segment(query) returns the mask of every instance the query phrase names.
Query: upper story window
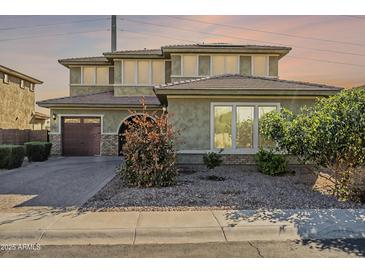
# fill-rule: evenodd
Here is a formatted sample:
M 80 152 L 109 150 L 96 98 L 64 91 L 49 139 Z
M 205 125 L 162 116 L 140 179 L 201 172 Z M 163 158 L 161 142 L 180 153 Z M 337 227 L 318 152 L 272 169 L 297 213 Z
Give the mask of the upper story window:
M 70 70 L 70 84 L 85 85 L 106 85 L 113 84 L 113 67 L 105 66 L 82 66 L 80 67 L 71 67 Z
M 165 82 L 165 65 L 164 60 L 123 60 L 122 65 L 122 85 L 132 85 L 149 86 L 161 84 Z
M 9 82 L 9 75 L 8 74 L 4 74 L 3 78 L 3 82 L 8 84 Z
M 185 54 L 181 55 L 171 55 L 171 73 L 172 77 L 198 77 L 214 75 L 229 74 L 240 74 L 249 76 L 278 77 L 278 56 L 256 54 L 250 55 L 221 55 L 217 54 L 211 55 L 200 55 Z
M 25 87 L 25 81 L 24 80 L 20 80 L 20 88 L 24 89 Z
M 34 83 L 30 83 L 30 90 L 33 91 L 35 90 L 35 84 Z

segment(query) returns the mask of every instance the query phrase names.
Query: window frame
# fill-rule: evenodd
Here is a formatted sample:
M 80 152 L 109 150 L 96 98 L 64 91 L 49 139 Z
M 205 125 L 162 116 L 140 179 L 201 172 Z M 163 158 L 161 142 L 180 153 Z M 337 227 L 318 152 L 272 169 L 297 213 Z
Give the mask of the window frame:
M 223 154 L 254 154 L 258 152 L 259 148 L 259 113 L 259 106 L 276 106 L 276 111 L 280 110 L 281 106 L 279 102 L 211 102 L 210 105 L 210 151 L 218 152 L 220 149 L 214 147 L 214 134 L 215 130 L 214 125 L 214 110 L 216 106 L 228 106 L 232 107 L 232 148 L 227 148 L 223 149 Z M 254 112 L 253 135 L 253 141 L 252 139 L 253 147 L 251 148 L 236 148 L 236 140 L 237 136 L 236 132 L 237 114 L 237 106 L 241 106 L 254 107 Z
M 34 91 L 35 89 L 35 84 L 34 83 L 30 83 L 30 88 L 29 86 L 30 91 Z
M 21 79 L 20 80 L 20 87 L 21 89 L 25 89 L 25 80 Z
M 252 54 L 251 61 L 251 76 L 258 77 L 275 78 L 279 78 L 279 66 L 280 56 L 277 54 Z M 266 60 L 266 71 L 265 76 L 258 76 L 253 74 L 255 70 L 254 67 L 255 62 L 254 61 L 255 56 L 261 56 L 264 55 Z M 270 65 L 269 60 L 271 56 L 278 57 L 278 75 L 276 76 L 271 76 L 269 75 Z M 244 56 L 243 54 L 242 56 Z
M 153 78 L 152 63 L 155 61 L 163 62 L 163 66 L 164 68 L 162 72 L 163 74 L 163 83 L 161 84 L 165 83 L 166 79 L 165 74 L 165 65 L 166 59 L 121 59 L 121 71 L 120 69 L 121 77 L 121 82 L 120 86 L 135 86 L 148 87 L 152 87 L 156 84 L 153 83 Z M 148 61 L 148 75 L 149 83 L 147 84 L 139 84 L 138 81 L 138 61 Z M 124 83 L 124 61 L 134 61 L 134 73 L 135 71 L 134 78 L 134 83 L 132 84 L 129 83 L 127 84 Z
M 72 86 L 113 86 L 114 84 L 115 83 L 103 84 L 97 84 L 97 67 L 108 67 L 108 76 L 110 72 L 109 73 L 111 66 L 112 68 L 115 66 L 111 65 L 72 65 L 68 67 L 79 67 L 81 68 L 80 83 L 78 84 L 73 84 L 69 83 L 71 87 Z M 84 84 L 84 67 L 93 67 L 95 75 L 94 76 L 94 83 L 92 84 Z M 109 79 L 109 76 L 108 77 Z

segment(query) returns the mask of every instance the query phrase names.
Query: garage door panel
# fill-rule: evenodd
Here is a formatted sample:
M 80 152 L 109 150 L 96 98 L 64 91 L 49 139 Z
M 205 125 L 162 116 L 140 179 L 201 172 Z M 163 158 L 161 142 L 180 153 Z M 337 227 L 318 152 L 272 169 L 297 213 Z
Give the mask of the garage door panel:
M 101 129 L 100 118 L 96 117 L 76 117 L 78 118 L 70 117 L 64 117 L 62 125 L 62 139 L 63 155 L 68 156 L 87 156 L 100 155 L 100 135 Z

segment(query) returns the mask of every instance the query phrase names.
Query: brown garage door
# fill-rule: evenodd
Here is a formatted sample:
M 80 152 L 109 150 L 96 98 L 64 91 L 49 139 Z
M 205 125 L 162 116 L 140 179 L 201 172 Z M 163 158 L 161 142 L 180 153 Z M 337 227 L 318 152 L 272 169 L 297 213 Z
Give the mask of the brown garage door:
M 101 125 L 99 117 L 62 117 L 62 149 L 63 155 L 68 156 L 87 156 L 100 155 L 100 139 Z

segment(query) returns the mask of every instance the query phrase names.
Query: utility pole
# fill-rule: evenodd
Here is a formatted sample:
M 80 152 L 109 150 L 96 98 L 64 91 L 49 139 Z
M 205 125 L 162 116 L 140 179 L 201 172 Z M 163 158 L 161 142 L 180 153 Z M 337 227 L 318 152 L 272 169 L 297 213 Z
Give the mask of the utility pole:
M 112 15 L 111 18 L 111 50 L 112 52 L 116 51 L 117 47 L 117 28 L 116 15 Z

